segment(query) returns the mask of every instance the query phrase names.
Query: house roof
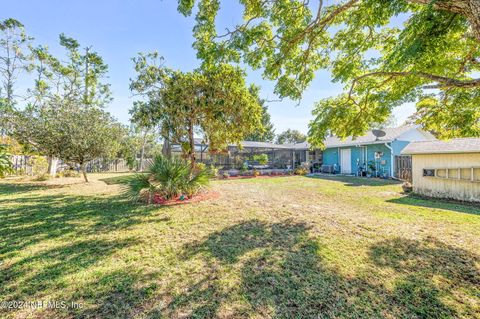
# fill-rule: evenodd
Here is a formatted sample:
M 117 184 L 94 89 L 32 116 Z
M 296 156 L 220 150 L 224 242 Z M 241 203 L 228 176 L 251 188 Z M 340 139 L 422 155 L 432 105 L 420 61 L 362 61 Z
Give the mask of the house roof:
M 384 143 L 393 141 L 399 138 L 403 134 L 418 127 L 410 125 L 405 125 L 395 128 L 386 128 L 382 130 L 387 134 L 383 137 L 375 137 L 370 129 L 364 136 L 359 136 L 354 139 L 352 137 L 348 137 L 343 140 L 335 136 L 329 137 L 325 140 L 325 144 L 326 148 L 333 147 L 337 147 L 359 145 Z
M 444 140 L 424 141 L 411 143 L 405 147 L 401 153 L 406 155 L 423 154 L 434 154 L 457 153 L 480 153 L 480 138 L 457 138 L 459 139 Z
M 290 143 L 284 144 L 282 145 L 286 148 L 298 150 L 309 149 L 309 143 L 305 142 L 297 143 Z
M 283 144 L 278 144 L 266 142 L 248 141 L 242 141 L 241 143 L 244 148 L 267 148 L 284 149 L 289 148 L 289 147 Z M 229 145 L 232 146 L 237 146 L 235 145 Z
M 244 148 L 266 148 L 283 149 L 287 149 L 291 148 L 286 145 L 282 144 L 278 144 L 266 142 L 250 141 L 242 141 L 241 144 Z M 207 145 L 209 144 L 205 144 L 201 138 L 195 138 L 194 141 L 197 146 L 203 145 Z M 236 144 L 229 144 L 229 147 L 235 147 L 238 145 Z
M 365 135 L 357 137 L 354 140 L 351 136 L 343 140 L 335 136 L 326 138 L 324 142 L 326 148 L 340 147 L 349 146 L 361 145 L 376 144 L 381 144 L 399 139 L 404 134 L 412 130 L 417 129 L 417 126 L 411 125 L 406 125 L 395 128 L 386 128 L 382 130 L 387 134 L 383 137 L 379 138 L 373 135 L 372 131 L 368 131 Z M 310 145 L 306 142 L 301 143 L 293 144 L 285 144 L 285 146 L 296 149 L 309 149 Z M 424 132 L 420 130 L 424 136 L 429 139 L 435 139 L 431 134 Z
M 417 126 L 411 125 L 406 125 L 395 128 L 387 128 L 382 130 L 387 134 L 383 137 L 379 138 L 373 135 L 372 131 L 368 131 L 365 135 L 354 138 L 348 137 L 343 140 L 337 137 L 330 137 L 326 138 L 325 143 L 326 148 L 374 144 L 381 144 L 399 139 L 404 134 L 415 129 L 420 131 L 427 139 L 435 139 L 432 135 L 417 128 Z M 311 147 L 308 142 L 297 143 L 279 144 L 265 142 L 247 141 L 242 141 L 241 143 L 244 148 L 259 148 L 282 149 L 307 150 Z M 205 145 L 200 138 L 195 138 L 195 145 Z M 232 143 L 229 147 L 234 147 L 238 145 Z

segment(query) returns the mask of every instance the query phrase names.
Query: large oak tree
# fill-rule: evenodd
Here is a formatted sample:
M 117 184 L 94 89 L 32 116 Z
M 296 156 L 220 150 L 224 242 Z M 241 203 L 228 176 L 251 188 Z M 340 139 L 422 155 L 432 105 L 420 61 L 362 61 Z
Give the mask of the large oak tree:
M 299 99 L 314 77 L 315 72 L 320 69 L 330 69 L 334 81 L 344 83 L 345 89 L 344 94 L 317 102 L 313 113 L 314 118 L 310 125 L 310 142 L 320 146 L 329 130 L 340 137 L 363 134 L 373 123 L 380 123 L 386 120 L 395 107 L 406 102 L 418 102 L 417 122 L 445 137 L 480 135 L 479 113 L 480 97 L 480 10 L 480 0 L 343 0 L 339 1 L 275 0 L 244 0 L 239 2 L 243 7 L 243 22 L 224 31 L 218 32 L 215 18 L 220 11 L 220 0 L 180 0 L 179 11 L 185 15 L 190 15 L 196 4 L 195 47 L 205 66 L 226 61 L 244 62 L 256 69 L 262 69 L 264 78 L 276 81 L 275 91 L 281 97 Z

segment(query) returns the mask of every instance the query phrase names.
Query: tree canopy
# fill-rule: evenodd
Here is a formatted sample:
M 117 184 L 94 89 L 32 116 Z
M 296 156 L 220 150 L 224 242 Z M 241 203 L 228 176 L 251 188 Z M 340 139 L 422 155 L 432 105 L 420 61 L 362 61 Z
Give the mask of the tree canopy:
M 272 1 L 246 0 L 239 2 L 243 8 L 243 23 L 229 28 L 224 32 L 217 32 L 216 18 L 220 8 L 220 0 L 179 0 L 179 11 L 185 15 L 191 15 L 196 4 L 195 47 L 204 67 L 221 62 L 244 62 L 256 69 L 262 69 L 264 78 L 276 81 L 275 92 L 281 97 L 299 99 L 314 77 L 315 72 L 320 69 L 328 69 L 333 74 L 333 81 L 344 83 L 345 91 L 341 95 L 319 101 L 315 106 L 309 134 L 312 144 L 320 146 L 329 130 L 341 137 L 363 134 L 374 123 L 384 122 L 395 107 L 407 102 L 418 102 L 417 122 L 432 130 L 443 130 L 448 137 L 471 135 L 480 136 L 480 129 L 478 107 L 480 103 L 480 79 L 475 77 L 480 69 L 480 0 L 395 0 L 389 1 L 367 0 L 342 0 L 328 4 L 323 1 L 286 0 Z M 461 116 L 465 122 L 459 123 Z
M 88 161 L 102 157 L 113 157 L 118 151 L 122 137 L 126 134 L 126 129 L 102 109 L 110 100 L 109 84 L 102 81 L 108 71 L 108 67 L 99 55 L 88 47 L 82 51 L 77 41 L 62 34 L 60 38 L 60 45 L 66 49 L 66 59 L 59 59 L 51 55 L 45 47 L 32 48 L 34 59 L 34 69 L 36 75 L 34 88 L 29 91 L 29 103 L 24 110 L 17 111 L 11 120 L 13 125 L 13 136 L 21 143 L 29 146 L 38 152 L 51 158 L 59 158 L 66 162 L 71 162 L 79 164 L 84 174 L 84 179 L 88 181 L 84 166 Z
M 28 47 L 32 39 L 26 34 L 23 23 L 11 18 L 0 21 L 0 99 L 4 99 L 8 105 L 12 107 L 15 103 L 15 97 L 14 86 L 20 74 L 29 68 L 30 62 L 30 57 Z
M 287 130 L 281 133 L 277 136 L 277 144 L 296 143 L 300 143 L 306 141 L 307 137 L 307 136 L 297 130 L 287 129 Z
M 22 73 L 29 70 L 31 57 L 28 51 L 32 38 L 26 34 L 23 24 L 17 20 L 10 18 L 0 21 L 0 132 L 3 143 L 5 140 L 5 134 L 9 129 L 8 119 L 15 106 L 18 96 L 15 91 L 15 85 L 18 78 Z
M 275 138 L 275 131 L 273 123 L 272 124 L 270 115 L 268 111 L 268 106 L 264 104 L 266 101 L 259 96 L 259 87 L 251 86 L 249 89 L 252 94 L 256 97 L 258 102 L 262 108 L 261 122 L 261 126 L 257 127 L 254 132 L 249 134 L 244 137 L 245 140 L 250 141 L 273 142 Z
M 210 151 L 224 150 L 229 143 L 239 143 L 245 136 L 260 126 L 261 114 L 262 109 L 258 102 L 256 96 L 252 95 L 245 82 L 245 74 L 241 69 L 225 64 L 210 67 L 201 71 L 183 72 L 168 68 L 163 65 L 163 59 L 156 54 L 142 54 L 134 60 L 138 76 L 131 84 L 131 90 L 143 96 L 144 100 L 136 102 L 132 111 L 134 119 L 148 119 L 160 127 L 163 137 L 172 142 L 181 145 L 184 153 L 191 161 L 192 167 L 195 163 L 194 136 L 199 135 L 209 146 Z

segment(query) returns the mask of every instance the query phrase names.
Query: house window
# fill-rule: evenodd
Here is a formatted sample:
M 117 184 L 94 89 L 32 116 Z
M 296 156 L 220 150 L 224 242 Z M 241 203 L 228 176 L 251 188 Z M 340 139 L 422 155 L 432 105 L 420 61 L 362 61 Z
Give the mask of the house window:
M 434 177 L 435 175 L 435 169 L 423 169 L 423 176 L 428 177 Z

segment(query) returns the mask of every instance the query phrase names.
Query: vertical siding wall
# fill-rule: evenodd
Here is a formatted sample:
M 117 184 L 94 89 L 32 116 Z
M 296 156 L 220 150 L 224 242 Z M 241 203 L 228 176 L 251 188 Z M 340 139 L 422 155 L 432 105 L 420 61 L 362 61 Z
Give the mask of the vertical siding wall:
M 412 155 L 412 166 L 413 188 L 416 193 L 427 196 L 446 198 L 469 201 L 475 201 L 480 202 L 480 182 L 475 182 L 450 179 L 443 179 L 423 176 L 423 169 L 459 168 L 480 167 L 480 154 L 432 154 L 430 155 Z M 480 172 L 477 168 L 475 171 L 475 178 L 480 180 Z

